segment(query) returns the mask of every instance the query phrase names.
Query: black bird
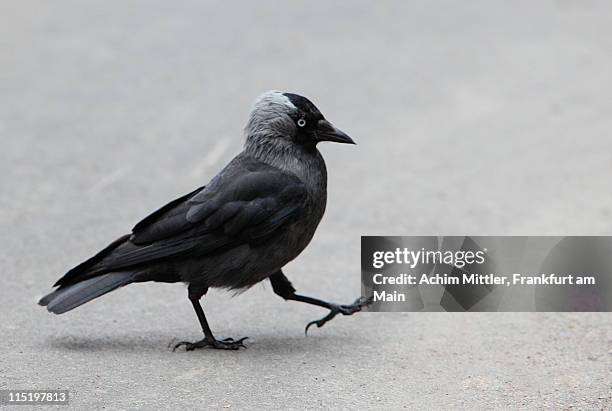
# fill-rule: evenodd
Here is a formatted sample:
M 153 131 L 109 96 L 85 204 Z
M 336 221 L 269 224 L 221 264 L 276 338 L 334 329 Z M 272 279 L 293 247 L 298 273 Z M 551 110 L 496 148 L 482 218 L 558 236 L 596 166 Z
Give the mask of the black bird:
M 332 125 L 307 98 L 294 94 L 270 91 L 260 96 L 255 103 L 245 130 L 246 140 L 243 150 L 206 185 L 169 203 L 136 224 L 131 233 L 118 239 L 94 256 L 69 271 L 55 283 L 58 288 L 38 301 L 52 313 L 61 314 L 127 284 L 146 281 L 169 282 L 184 282 L 188 284 L 188 297 L 196 312 L 205 338 L 195 343 L 181 342 L 174 347 L 185 346 L 187 350 L 204 347 L 235 349 L 243 346 L 245 338 L 215 340 L 199 301 L 211 286 L 240 291 L 268 278 L 275 293 L 287 300 L 294 300 L 330 309 L 329 315 L 307 324 L 306 329 L 315 323 L 319 328 L 338 314 L 351 315 L 371 302 L 363 297 L 348 305 L 340 305 L 296 294 L 294 288 L 282 271 L 283 266 L 298 256 L 310 242 L 325 211 L 327 178 L 325 163 L 316 146 L 321 141 L 355 144 L 350 137 Z

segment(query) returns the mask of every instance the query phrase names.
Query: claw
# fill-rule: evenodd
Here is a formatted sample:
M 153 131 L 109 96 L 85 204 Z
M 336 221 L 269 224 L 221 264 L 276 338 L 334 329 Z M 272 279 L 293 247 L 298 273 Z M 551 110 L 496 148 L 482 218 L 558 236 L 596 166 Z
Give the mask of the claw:
M 318 327 L 320 327 L 321 326 L 316 323 L 319 323 L 318 322 L 317 320 L 313 321 L 312 321 L 307 324 L 304 331 L 306 337 L 308 334 L 308 329 L 314 324 L 317 324 L 317 326 Z
M 321 319 L 312 321 L 307 324 L 305 328 L 305 335 L 307 335 L 308 331 L 311 326 L 316 324 L 317 328 L 319 328 L 326 324 L 329 321 L 339 314 L 347 315 L 351 315 L 362 310 L 365 307 L 371 304 L 373 300 L 373 297 L 365 297 L 361 296 L 354 301 L 353 304 L 345 305 L 332 305 L 332 307 L 327 315 Z
M 308 330 L 312 325 L 316 324 L 318 329 L 319 328 L 323 326 L 323 325 L 332 319 L 341 312 L 338 307 L 340 306 L 335 306 L 335 307 L 331 309 L 329 314 L 321 319 L 312 321 L 307 324 L 305 328 L 305 334 L 307 337 Z M 347 315 L 351 315 L 349 314 L 344 314 Z
M 240 348 L 247 348 L 243 343 L 249 337 L 244 337 L 237 340 L 235 340 L 232 338 L 228 338 L 221 340 L 210 340 L 206 338 L 202 340 L 193 343 L 185 341 L 180 342 L 174 346 L 173 351 L 177 349 L 182 346 L 185 346 L 186 351 L 192 351 L 198 348 L 210 347 L 215 349 L 236 350 Z

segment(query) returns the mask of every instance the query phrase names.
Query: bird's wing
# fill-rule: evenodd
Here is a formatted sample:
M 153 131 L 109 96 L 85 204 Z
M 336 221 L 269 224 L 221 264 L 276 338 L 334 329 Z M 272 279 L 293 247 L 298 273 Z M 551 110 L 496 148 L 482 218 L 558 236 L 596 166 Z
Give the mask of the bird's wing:
M 54 286 L 60 286 L 75 283 L 99 274 L 100 268 L 108 265 L 107 262 L 110 256 L 122 254 L 128 255 L 134 247 L 130 240 L 134 235 L 127 234 L 114 241 L 95 255 L 76 266 L 71 269 L 54 284 Z M 170 202 L 148 216 L 141 221 L 134 227 L 133 232 L 139 232 L 159 220 L 171 221 L 175 216 L 180 215 L 182 209 L 184 210 L 187 200 L 204 189 L 204 186 L 193 191 Z
M 106 255 L 91 268 L 99 273 L 122 269 L 191 253 L 195 256 L 204 256 L 222 247 L 230 247 L 262 240 L 273 234 L 287 222 L 298 217 L 301 212 L 307 193 L 305 186 L 295 175 L 254 160 L 243 158 L 239 161 L 233 162 L 208 185 L 170 203 L 146 218 L 135 226 L 129 240 Z
M 163 230 L 163 226 L 172 226 L 172 222 L 178 219 L 179 222 L 186 209 L 188 200 L 195 195 L 203 190 L 206 186 L 202 186 L 191 192 L 172 201 L 155 211 L 136 224 L 132 230 L 132 238 L 138 233 L 144 232 L 149 227 L 154 226 L 159 230 Z M 162 224 L 155 226 L 155 223 L 161 221 L 165 222 Z

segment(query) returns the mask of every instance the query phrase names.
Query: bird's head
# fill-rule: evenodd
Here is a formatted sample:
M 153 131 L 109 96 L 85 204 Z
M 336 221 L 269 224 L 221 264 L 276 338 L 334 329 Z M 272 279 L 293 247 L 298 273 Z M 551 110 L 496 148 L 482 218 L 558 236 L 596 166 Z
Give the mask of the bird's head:
M 256 101 L 250 114 L 246 129 L 247 146 L 250 143 L 257 144 L 263 141 L 285 145 L 290 144 L 299 145 L 312 150 L 319 142 L 328 141 L 351 144 L 356 144 L 349 136 L 337 128 L 325 118 L 313 103 L 305 97 L 295 94 L 276 91 L 269 91 L 262 94 Z

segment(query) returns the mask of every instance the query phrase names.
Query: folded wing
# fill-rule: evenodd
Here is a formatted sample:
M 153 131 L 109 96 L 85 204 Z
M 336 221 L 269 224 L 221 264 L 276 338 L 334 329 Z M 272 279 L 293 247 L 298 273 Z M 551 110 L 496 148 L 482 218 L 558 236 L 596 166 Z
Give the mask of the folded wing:
M 263 241 L 300 215 L 307 193 L 304 184 L 294 175 L 252 159 L 237 157 L 206 187 L 200 188 L 166 205 L 138 223 L 129 237 L 123 237 L 89 260 L 69 271 L 56 285 L 67 285 L 108 272 L 134 268 L 156 262 L 183 257 L 203 257 L 225 247 L 234 247 L 242 244 Z

